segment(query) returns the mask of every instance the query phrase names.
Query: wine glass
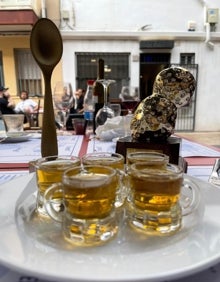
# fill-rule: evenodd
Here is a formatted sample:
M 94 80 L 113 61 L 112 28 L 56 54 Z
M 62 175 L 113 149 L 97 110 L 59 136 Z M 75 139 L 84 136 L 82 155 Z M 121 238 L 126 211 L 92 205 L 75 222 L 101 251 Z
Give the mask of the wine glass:
M 119 97 L 120 98 L 122 102 L 122 106 L 127 109 L 129 115 L 133 113 L 134 109 L 136 108 L 139 103 L 139 97 L 138 88 L 136 87 L 123 86 L 120 94 Z
M 96 80 L 103 85 L 104 91 L 104 104 L 102 108 L 97 112 L 95 119 L 96 127 L 97 127 L 104 124 L 106 122 L 107 118 L 112 118 L 116 115 L 114 115 L 114 111 L 108 106 L 107 98 L 107 94 L 108 88 L 110 84 L 115 83 L 115 80 L 105 79 L 99 79 L 101 80 Z
M 122 115 L 121 114 L 121 104 L 110 104 L 109 107 L 113 110 L 115 117 L 118 116 Z
M 68 117 L 70 108 L 73 106 L 74 102 L 74 98 L 71 84 L 67 82 L 64 82 L 60 81 L 58 82 L 57 82 L 54 89 L 53 96 L 54 104 L 57 110 L 56 116 L 56 120 L 62 128 L 65 128 L 67 119 Z
M 136 108 L 140 101 L 139 98 L 138 88 L 136 87 L 123 86 L 120 94 L 119 97 L 120 98 L 122 102 L 122 106 L 127 110 L 127 115 L 124 115 L 123 117 L 124 131 L 124 138 L 129 137 L 130 137 L 131 133 L 130 126 L 133 115 L 133 112 L 135 108 Z

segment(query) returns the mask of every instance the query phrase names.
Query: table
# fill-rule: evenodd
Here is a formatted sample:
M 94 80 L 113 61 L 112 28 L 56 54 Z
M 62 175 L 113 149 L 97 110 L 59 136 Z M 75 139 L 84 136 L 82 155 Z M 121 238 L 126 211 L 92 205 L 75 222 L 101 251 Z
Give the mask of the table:
M 29 173 L 28 168 L 28 162 L 39 157 L 40 157 L 40 139 L 32 137 L 26 142 L 16 143 L 8 144 L 10 143 L 0 144 L 0 184 L 10 180 L 16 177 L 21 177 Z M 220 151 L 216 148 L 207 147 L 187 140 L 182 141 L 181 156 L 188 159 L 188 174 L 206 181 L 208 181 L 215 159 L 220 157 Z M 59 154 L 77 155 L 81 155 L 95 151 L 102 151 L 115 152 L 115 142 L 104 142 L 91 138 L 69 134 L 65 136 L 58 136 Z M 176 282 L 203 282 L 210 281 L 214 282 L 220 281 L 220 263 L 206 270 L 191 276 L 176 280 Z M 21 274 L 9 269 L 2 265 L 0 265 L 0 282 L 27 282 L 25 281 L 34 282 L 48 282 L 45 280 L 40 279 L 37 277 L 31 277 L 23 273 Z M 61 281 L 53 281 L 56 282 L 63 282 Z

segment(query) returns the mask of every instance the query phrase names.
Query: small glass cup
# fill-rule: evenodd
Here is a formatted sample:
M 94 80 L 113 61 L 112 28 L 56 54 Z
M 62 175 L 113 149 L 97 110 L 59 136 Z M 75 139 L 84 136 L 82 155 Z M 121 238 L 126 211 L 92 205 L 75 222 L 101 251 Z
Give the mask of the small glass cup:
M 46 189 L 54 183 L 60 182 L 61 181 L 63 172 L 67 169 L 73 167 L 80 165 L 80 158 L 75 156 L 50 156 L 42 158 L 30 163 L 30 169 L 31 171 L 35 170 L 36 172 L 37 183 L 38 189 L 37 195 L 36 210 L 39 215 L 48 216 L 43 203 L 43 196 Z
M 66 170 L 63 175 L 61 183 L 56 183 L 46 190 L 44 197 L 44 203 L 47 211 L 51 218 L 61 223 L 64 237 L 66 240 L 75 245 L 84 246 L 92 246 L 104 244 L 113 238 L 118 233 L 118 221 L 115 214 L 115 200 L 118 183 L 118 176 L 115 170 L 109 167 L 94 165 L 90 166 L 80 166 Z M 60 209 L 54 209 L 54 205 L 61 207 Z M 63 195 L 61 200 L 59 195 Z
M 6 127 L 6 131 L 9 133 L 18 133 L 23 132 L 24 128 L 23 130 L 24 118 L 24 114 L 13 114 L 11 115 L 3 115 L 3 119 L 5 123 Z
M 121 105 L 119 104 L 110 104 L 109 107 L 113 110 L 115 118 L 117 116 L 119 116 L 121 115 Z
M 86 120 L 83 118 L 76 118 L 72 119 L 72 122 L 74 129 L 76 135 L 83 135 L 85 134 L 86 126 Z
M 147 167 L 150 168 L 162 168 L 166 167 L 167 163 L 169 163 L 169 156 L 168 156 L 165 154 L 154 151 L 135 151 L 127 154 L 126 160 L 127 168 L 128 169 L 131 164 L 135 163 L 144 162 Z
M 126 195 L 126 188 L 124 182 L 124 175 L 125 177 L 124 168 L 124 156 L 120 154 L 116 153 L 102 152 L 93 152 L 95 153 L 90 153 L 83 156 L 81 160 L 83 165 L 101 165 L 110 167 L 117 170 L 117 172 L 120 177 L 119 186 L 117 190 L 116 202 L 115 203 L 116 207 L 121 207 L 124 203 Z
M 184 179 L 182 170 L 177 165 L 168 164 L 162 168 L 148 168 L 145 163 L 134 163 L 129 167 L 128 174 L 129 193 L 128 193 L 126 210 L 128 217 L 128 222 L 134 229 L 150 235 L 169 235 L 175 233 L 181 228 L 182 222 L 182 216 L 191 213 L 199 203 L 199 194 L 197 186 L 192 181 Z M 189 192 L 187 198 L 188 199 L 181 198 L 181 192 L 183 188 Z

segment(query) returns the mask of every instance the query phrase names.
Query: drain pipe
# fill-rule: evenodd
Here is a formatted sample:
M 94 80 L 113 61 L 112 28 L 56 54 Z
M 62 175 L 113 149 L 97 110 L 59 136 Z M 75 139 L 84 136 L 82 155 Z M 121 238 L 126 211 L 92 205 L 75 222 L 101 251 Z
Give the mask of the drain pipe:
M 41 16 L 42 18 L 46 18 L 47 16 L 46 7 L 45 0 L 41 0 Z
M 203 0 L 199 0 L 199 2 L 203 5 L 204 9 L 204 23 L 206 34 L 206 38 L 205 42 L 209 48 L 213 49 L 214 47 L 214 43 L 211 42 L 210 39 L 211 41 L 210 30 L 210 23 L 207 22 L 207 5 L 205 1 Z
M 210 41 L 210 23 L 207 22 L 203 25 L 205 25 L 206 31 L 206 38 L 205 42 L 209 47 L 213 49 L 214 48 L 214 44 Z

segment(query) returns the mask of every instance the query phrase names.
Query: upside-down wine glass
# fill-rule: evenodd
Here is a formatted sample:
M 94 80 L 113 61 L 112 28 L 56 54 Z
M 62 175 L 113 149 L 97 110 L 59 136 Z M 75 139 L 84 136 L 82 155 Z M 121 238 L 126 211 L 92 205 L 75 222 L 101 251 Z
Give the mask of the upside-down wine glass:
M 130 125 L 133 115 L 133 113 L 140 101 L 139 98 L 138 88 L 136 87 L 123 86 L 120 94 L 119 97 L 121 99 L 122 105 L 127 111 L 127 115 L 123 116 L 124 120 L 124 137 L 129 137 L 131 133 L 130 130 Z
M 107 118 L 112 118 L 116 115 L 114 115 L 114 111 L 108 106 L 107 96 L 108 90 L 109 85 L 116 82 L 114 81 L 116 80 L 105 79 L 101 79 L 97 81 L 102 84 L 104 89 L 104 104 L 102 108 L 97 112 L 95 119 L 96 127 L 97 127 L 104 124 L 106 122 Z
M 68 117 L 70 108 L 72 107 L 74 102 L 74 98 L 71 84 L 67 82 L 65 82 L 59 81 L 61 82 L 57 82 L 54 89 L 53 98 L 55 106 L 57 110 L 56 115 L 56 120 L 63 129 L 65 128 L 67 119 Z

